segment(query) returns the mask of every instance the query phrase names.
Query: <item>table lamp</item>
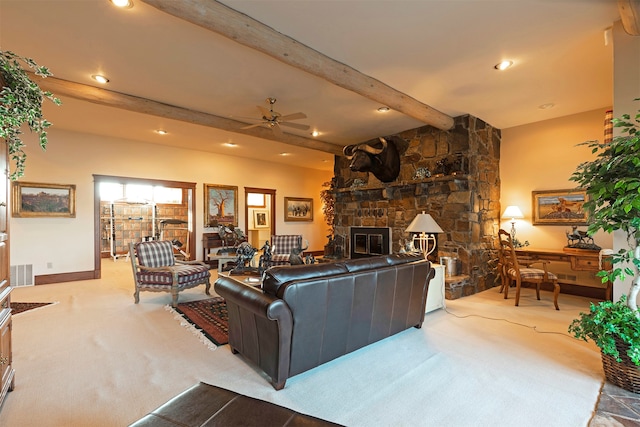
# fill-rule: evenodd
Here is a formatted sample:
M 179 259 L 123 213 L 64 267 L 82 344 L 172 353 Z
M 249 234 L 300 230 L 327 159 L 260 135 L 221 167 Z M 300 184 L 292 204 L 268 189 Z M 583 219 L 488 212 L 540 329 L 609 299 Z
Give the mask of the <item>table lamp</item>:
M 420 250 L 423 254 L 425 258 L 435 250 L 436 244 L 436 240 L 435 233 L 442 233 L 444 232 L 432 217 L 430 214 L 426 214 L 424 211 L 417 215 L 410 224 L 405 231 L 411 233 L 420 233 L 413 238 L 414 246 L 415 248 L 415 240 L 418 240 Z M 433 242 L 429 250 L 429 242 Z
M 525 218 L 518 206 L 513 205 L 511 206 L 507 206 L 501 218 L 510 218 L 511 226 L 512 224 L 511 231 L 511 236 L 512 242 L 515 242 L 516 232 L 515 224 L 515 220 L 518 219 Z

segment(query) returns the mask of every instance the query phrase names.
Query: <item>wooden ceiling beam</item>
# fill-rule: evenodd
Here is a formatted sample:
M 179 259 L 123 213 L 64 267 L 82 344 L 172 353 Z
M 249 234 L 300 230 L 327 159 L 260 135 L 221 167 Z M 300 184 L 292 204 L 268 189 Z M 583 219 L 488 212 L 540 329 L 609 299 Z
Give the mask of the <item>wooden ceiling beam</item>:
M 618 8 L 624 30 L 630 35 L 635 36 L 640 36 L 640 0 L 617 0 Z
M 250 17 L 216 1 L 188 0 L 143 0 L 141 1 L 164 12 L 229 38 L 239 43 L 268 55 L 280 61 L 330 82 L 338 86 L 385 105 L 408 116 L 443 130 L 451 129 L 454 124 L 453 118 L 393 88 L 378 80 L 368 76 L 345 64 L 339 62 L 297 41 Z
M 52 77 L 41 78 L 31 74 L 31 78 L 38 82 L 39 86 L 44 90 L 52 92 L 57 96 L 67 96 L 77 99 L 101 105 L 123 109 L 131 111 L 219 129 L 227 131 L 264 139 L 271 140 L 299 147 L 303 147 L 338 155 L 342 155 L 342 147 L 328 142 L 307 138 L 285 133 L 278 138 L 271 130 L 263 127 L 257 127 L 249 129 L 241 129 L 246 123 L 206 113 L 175 106 L 147 99 Z

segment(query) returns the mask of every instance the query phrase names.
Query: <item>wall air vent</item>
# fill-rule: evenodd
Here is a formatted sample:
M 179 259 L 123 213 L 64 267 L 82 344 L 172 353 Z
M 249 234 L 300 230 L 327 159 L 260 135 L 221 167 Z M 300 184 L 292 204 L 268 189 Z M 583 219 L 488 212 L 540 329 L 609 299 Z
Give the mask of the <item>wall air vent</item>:
M 10 275 L 11 285 L 16 287 L 25 286 L 34 286 L 33 269 L 33 264 L 27 264 L 25 265 L 16 265 L 10 267 Z

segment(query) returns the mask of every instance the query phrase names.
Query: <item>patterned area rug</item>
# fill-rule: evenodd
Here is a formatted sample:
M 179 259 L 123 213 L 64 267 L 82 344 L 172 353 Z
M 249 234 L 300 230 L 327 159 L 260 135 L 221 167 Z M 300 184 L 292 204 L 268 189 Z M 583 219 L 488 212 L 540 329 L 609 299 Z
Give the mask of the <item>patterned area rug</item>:
M 12 316 L 29 310 L 35 309 L 52 304 L 54 303 L 49 302 L 41 303 L 35 302 L 11 302 L 10 305 L 12 312 Z
M 176 311 L 182 318 L 182 320 L 188 322 L 188 325 L 194 327 L 199 333 L 216 346 L 224 345 L 228 343 L 228 315 L 226 302 L 220 297 L 215 297 L 209 299 L 183 303 L 179 303 L 176 309 L 169 306 L 167 308 Z

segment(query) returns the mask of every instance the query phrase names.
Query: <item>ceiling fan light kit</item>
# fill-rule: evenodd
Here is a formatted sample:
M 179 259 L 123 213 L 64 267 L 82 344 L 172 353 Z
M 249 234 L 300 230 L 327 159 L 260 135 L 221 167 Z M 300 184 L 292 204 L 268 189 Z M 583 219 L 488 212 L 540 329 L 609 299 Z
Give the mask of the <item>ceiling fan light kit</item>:
M 261 106 L 256 106 L 262 115 L 262 122 L 243 127 L 240 129 L 248 129 L 261 126 L 269 128 L 277 135 L 281 136 L 283 132 L 282 131 L 281 126 L 285 126 L 301 130 L 307 130 L 311 127 L 307 125 L 289 122 L 291 120 L 303 119 L 307 118 L 306 114 L 301 112 L 291 114 L 283 115 L 273 109 L 273 106 L 277 100 L 272 97 L 268 97 L 265 102 L 269 105 L 269 109 Z

